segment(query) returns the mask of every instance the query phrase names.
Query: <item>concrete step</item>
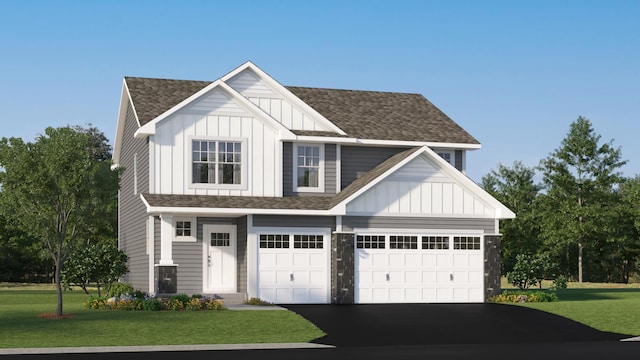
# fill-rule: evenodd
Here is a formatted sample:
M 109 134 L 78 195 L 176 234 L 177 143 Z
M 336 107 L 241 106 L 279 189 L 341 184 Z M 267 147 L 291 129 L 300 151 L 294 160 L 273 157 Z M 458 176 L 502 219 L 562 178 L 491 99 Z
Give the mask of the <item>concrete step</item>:
M 209 295 L 214 295 L 221 299 L 225 304 L 226 305 L 239 304 L 243 304 L 243 303 L 247 298 L 247 294 L 245 293 L 217 293 L 215 294 L 211 294 Z

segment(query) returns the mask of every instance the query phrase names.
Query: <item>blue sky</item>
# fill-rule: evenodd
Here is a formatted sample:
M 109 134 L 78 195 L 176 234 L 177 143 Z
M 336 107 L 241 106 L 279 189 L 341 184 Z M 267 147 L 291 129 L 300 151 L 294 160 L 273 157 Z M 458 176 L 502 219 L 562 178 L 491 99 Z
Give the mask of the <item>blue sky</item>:
M 499 164 L 511 165 L 518 160 L 531 167 L 557 148 L 578 116 L 589 118 L 603 143 L 611 141 L 629 163 L 621 169 L 626 177 L 640 174 L 640 1 L 601 0 L 425 1 L 392 0 L 362 1 L 274 1 L 193 1 L 62 1 L 0 0 L 0 137 L 20 137 L 30 142 L 48 126 L 94 124 L 113 142 L 123 76 L 135 76 L 214 81 L 249 59 L 283 85 L 421 93 L 479 140 L 483 147 L 467 155 L 467 173 L 475 182 Z

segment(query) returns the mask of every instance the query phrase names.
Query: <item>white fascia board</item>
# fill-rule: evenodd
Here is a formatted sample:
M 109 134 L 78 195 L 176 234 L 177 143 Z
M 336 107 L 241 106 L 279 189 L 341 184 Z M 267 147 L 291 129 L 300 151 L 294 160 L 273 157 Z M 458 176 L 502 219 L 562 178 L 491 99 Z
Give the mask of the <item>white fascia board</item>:
M 327 210 L 311 210 L 289 209 L 266 209 L 244 208 L 217 208 L 175 207 L 151 206 L 149 204 L 141 194 L 141 198 L 147 210 L 147 214 L 151 215 L 153 214 L 170 213 L 176 215 L 244 215 L 250 214 L 265 215 L 311 215 L 330 216 L 334 214 Z
M 509 209 L 483 189 L 477 184 L 459 171 L 451 164 L 439 156 L 427 146 L 423 146 L 418 150 L 365 186 L 338 204 L 333 209 L 336 213 L 346 213 L 346 206 L 347 204 L 367 191 L 387 177 L 420 155 L 425 154 L 447 175 L 453 179 L 459 184 L 468 189 L 482 200 L 495 209 L 494 217 L 500 219 L 510 219 L 515 218 L 515 214 Z
M 346 205 L 350 202 L 358 197 L 367 191 L 387 177 L 424 152 L 428 148 L 424 146 L 421 149 L 417 150 L 406 158 L 382 174 L 366 185 L 361 188 L 357 191 L 339 203 L 335 205 L 332 209 L 340 213 L 344 212 L 346 215 Z
M 112 169 L 119 167 L 120 154 L 121 150 L 120 149 L 124 136 L 124 131 L 126 123 L 127 109 L 127 104 L 130 102 L 139 128 L 139 122 L 135 108 L 131 99 L 126 80 L 123 79 L 123 82 L 120 100 L 118 114 L 116 129 L 116 133 L 114 139 L 114 143 L 112 157 L 113 162 Z
M 296 137 L 296 135 L 283 125 L 255 104 L 243 96 L 238 92 L 224 82 L 220 81 L 219 87 L 223 89 L 230 95 L 235 99 L 239 101 L 241 105 L 250 113 L 254 114 L 268 124 L 273 128 L 279 131 L 281 139 L 294 140 Z
M 448 162 L 436 154 L 434 151 L 427 147 L 425 147 L 423 151 L 427 153 L 430 159 L 438 163 L 441 170 L 458 183 L 468 189 L 486 203 L 495 209 L 495 218 L 500 219 L 510 219 L 515 218 L 516 215 L 508 208 L 491 195 L 480 186 L 458 170 Z
M 157 124 L 161 121 L 174 114 L 178 111 L 208 92 L 216 88 L 220 88 L 232 98 L 238 101 L 242 107 L 250 113 L 252 113 L 264 121 L 275 129 L 279 131 L 281 138 L 293 140 L 296 135 L 258 107 L 225 83 L 222 80 L 218 79 L 173 107 L 138 129 L 133 136 L 140 138 L 155 134 Z
M 346 144 L 358 144 L 358 140 L 355 138 L 331 137 L 315 136 L 311 136 L 297 135 L 295 140 L 302 142 L 315 143 L 323 143 Z
M 356 143 L 365 145 L 392 146 L 409 146 L 413 147 L 418 146 L 426 146 L 432 148 L 450 148 L 472 150 L 476 150 L 481 148 L 481 144 L 457 143 L 429 142 L 410 141 L 388 140 L 362 139 L 357 139 Z
M 225 82 L 246 69 L 250 69 L 264 81 L 283 96 L 287 100 L 303 109 L 306 112 L 311 114 L 323 122 L 327 126 L 334 130 L 336 132 L 342 135 L 347 135 L 345 132 L 310 106 L 296 96 L 277 81 L 250 61 L 248 61 L 221 78 Z

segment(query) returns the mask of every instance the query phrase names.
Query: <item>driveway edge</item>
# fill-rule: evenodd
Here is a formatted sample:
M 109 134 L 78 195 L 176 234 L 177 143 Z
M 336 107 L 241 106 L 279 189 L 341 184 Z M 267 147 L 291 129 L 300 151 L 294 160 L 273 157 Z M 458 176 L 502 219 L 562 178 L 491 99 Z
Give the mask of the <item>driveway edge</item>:
M 12 348 L 0 349 L 0 355 L 37 354 L 84 353 L 104 353 L 127 352 L 146 352 L 169 351 L 200 351 L 223 350 L 254 350 L 277 349 L 299 349 L 322 348 L 334 348 L 334 346 L 321 344 L 309 343 L 257 343 L 253 344 L 214 344 L 192 345 L 172 345 L 130 346 L 112 346 L 90 347 L 65 347 L 43 348 Z

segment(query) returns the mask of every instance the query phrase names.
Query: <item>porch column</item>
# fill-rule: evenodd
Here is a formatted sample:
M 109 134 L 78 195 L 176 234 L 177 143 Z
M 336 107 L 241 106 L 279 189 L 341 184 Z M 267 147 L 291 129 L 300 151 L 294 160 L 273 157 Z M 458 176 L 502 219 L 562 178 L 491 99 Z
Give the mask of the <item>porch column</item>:
M 173 225 L 173 215 L 161 214 L 161 237 L 160 256 L 159 265 L 173 265 L 172 254 Z

